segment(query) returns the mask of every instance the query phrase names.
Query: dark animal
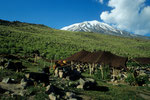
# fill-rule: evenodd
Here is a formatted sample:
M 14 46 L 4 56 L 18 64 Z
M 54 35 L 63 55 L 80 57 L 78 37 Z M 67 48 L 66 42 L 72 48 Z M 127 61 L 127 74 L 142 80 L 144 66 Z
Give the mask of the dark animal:
M 49 75 L 50 73 L 49 68 L 50 70 L 50 67 L 46 67 L 42 69 L 43 72 Z
M 46 85 L 50 84 L 49 83 L 49 75 L 45 73 L 41 73 L 32 72 L 28 73 L 25 75 L 27 79 L 31 79 L 35 81 L 37 83 L 44 83 Z

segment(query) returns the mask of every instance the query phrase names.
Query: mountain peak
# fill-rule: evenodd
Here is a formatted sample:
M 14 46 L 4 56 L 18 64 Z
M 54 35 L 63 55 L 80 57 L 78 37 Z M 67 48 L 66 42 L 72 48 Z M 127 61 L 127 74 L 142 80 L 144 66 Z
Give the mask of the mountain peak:
M 74 31 L 89 32 L 93 32 L 97 33 L 108 34 L 120 36 L 130 36 L 130 33 L 129 33 L 116 29 L 109 25 L 105 23 L 97 21 L 98 20 L 94 20 L 92 21 L 86 21 L 79 23 L 72 24 L 72 25 L 61 28 L 61 30 Z
M 96 20 L 92 20 L 94 21 L 85 21 L 82 23 L 88 23 L 99 24 L 100 22 Z

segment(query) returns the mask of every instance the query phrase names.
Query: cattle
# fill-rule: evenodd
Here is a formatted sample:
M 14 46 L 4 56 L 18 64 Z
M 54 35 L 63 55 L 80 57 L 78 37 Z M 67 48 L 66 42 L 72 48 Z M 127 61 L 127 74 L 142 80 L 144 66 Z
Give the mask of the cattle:
M 50 71 L 50 67 L 46 67 L 42 69 L 43 72 L 49 75 L 50 73 L 49 69 Z
M 26 68 L 22 65 L 22 62 L 17 62 L 7 61 L 9 62 L 5 64 L 5 68 L 8 69 L 10 69 L 14 71 L 20 72 L 24 69 Z
M 27 79 L 30 79 L 37 83 L 44 83 L 44 85 L 48 85 L 49 83 L 49 75 L 45 73 L 44 73 L 30 72 L 28 73 L 26 73 L 25 76 Z

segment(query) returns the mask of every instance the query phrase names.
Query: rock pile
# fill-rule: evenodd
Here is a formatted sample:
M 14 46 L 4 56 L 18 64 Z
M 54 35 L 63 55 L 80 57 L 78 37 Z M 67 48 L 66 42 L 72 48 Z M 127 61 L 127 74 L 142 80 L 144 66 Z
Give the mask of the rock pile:
M 76 80 L 80 78 L 81 77 L 81 73 L 75 69 L 73 69 L 70 67 L 59 67 L 57 68 L 56 68 L 54 72 L 55 76 L 56 77 L 69 79 L 67 80 Z
M 95 80 L 91 78 L 86 78 L 84 79 L 80 78 L 79 81 L 79 85 L 77 87 L 78 89 L 91 90 L 96 88 L 97 84 Z

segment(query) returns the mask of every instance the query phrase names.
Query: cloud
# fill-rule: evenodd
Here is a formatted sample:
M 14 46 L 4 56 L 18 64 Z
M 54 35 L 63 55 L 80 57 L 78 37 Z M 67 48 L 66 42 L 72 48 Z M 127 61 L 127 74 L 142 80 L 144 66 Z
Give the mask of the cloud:
M 108 6 L 112 8 L 112 10 L 110 11 L 105 11 L 101 13 L 100 18 L 105 22 L 111 24 L 120 29 L 135 33 L 141 35 L 150 34 L 150 6 L 146 6 L 145 1 L 147 0 L 109 0 L 108 5 Z
M 96 0 L 96 2 L 98 2 L 102 4 L 103 4 L 103 0 Z
M 103 0 L 99 0 L 100 3 L 103 4 Z

